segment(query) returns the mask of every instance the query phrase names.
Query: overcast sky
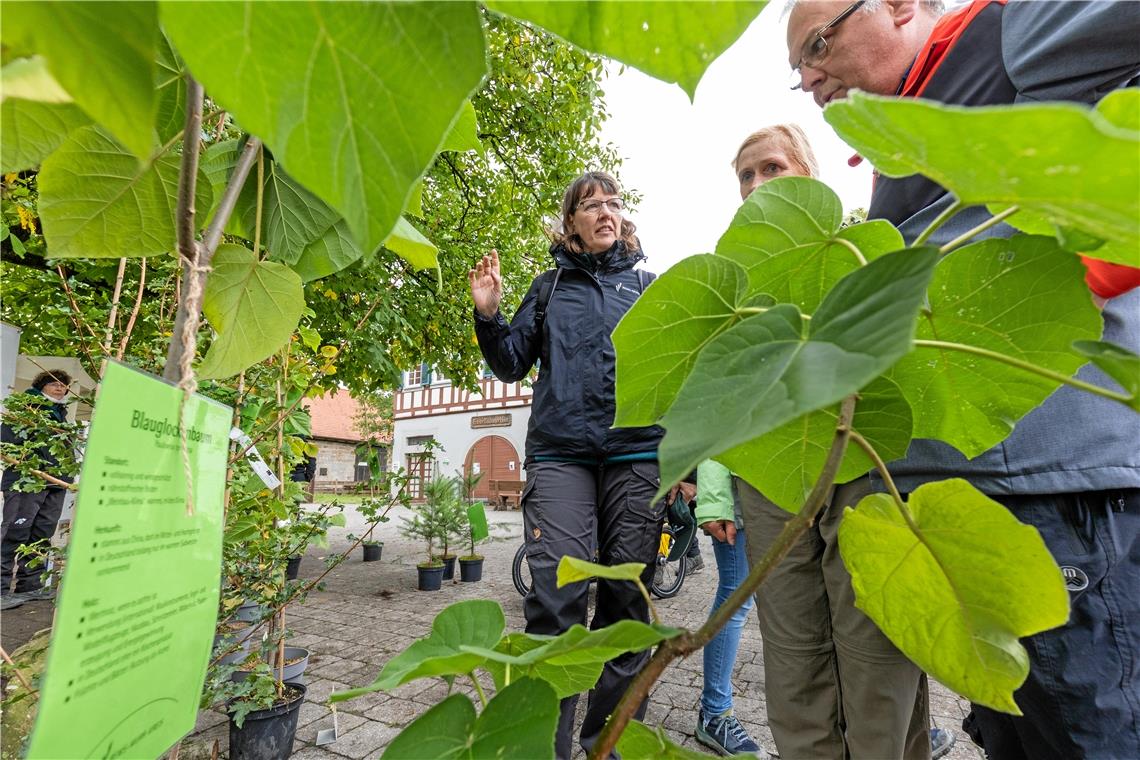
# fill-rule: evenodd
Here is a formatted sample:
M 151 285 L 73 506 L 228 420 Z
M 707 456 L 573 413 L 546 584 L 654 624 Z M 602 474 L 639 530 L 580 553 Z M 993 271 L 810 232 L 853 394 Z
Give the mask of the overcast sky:
M 692 103 L 679 87 L 660 82 L 637 71 L 610 63 L 604 87 L 610 118 L 602 128 L 602 141 L 613 143 L 623 160 L 620 172 L 624 186 L 638 191 L 643 199 L 631 216 L 649 259 L 645 267 L 659 273 L 689 254 L 711 252 L 741 203 L 731 162 L 741 141 L 759 127 L 782 122 L 797 122 L 807 133 L 821 167 L 821 179 L 840 195 L 845 210 L 868 205 L 872 175 L 867 162 L 854 169 L 846 164 L 853 151 L 836 137 L 809 95 L 788 89 L 788 67 L 785 39 L 786 23 L 779 18 L 783 3 L 770 3 L 731 49 L 716 60 L 703 77 Z

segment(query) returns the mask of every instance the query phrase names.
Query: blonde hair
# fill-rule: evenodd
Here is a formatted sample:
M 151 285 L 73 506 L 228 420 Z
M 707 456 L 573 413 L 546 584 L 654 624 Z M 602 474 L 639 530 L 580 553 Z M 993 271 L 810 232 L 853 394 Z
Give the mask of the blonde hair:
M 573 215 L 582 201 L 593 196 L 600 191 L 609 194 L 621 194 L 620 185 L 612 175 L 601 171 L 585 172 L 571 183 L 565 192 L 561 206 L 561 230 L 551 230 L 551 236 L 555 245 L 561 244 L 574 253 L 585 253 L 584 243 L 577 233 L 568 233 Z M 622 216 L 618 238 L 625 243 L 627 253 L 639 252 L 641 248 L 640 242 L 635 234 L 636 226 Z
M 748 136 L 741 144 L 731 164 L 735 170 L 741 155 L 747 148 L 763 140 L 775 140 L 781 145 L 790 161 L 796 164 L 808 177 L 817 178 L 819 174 L 819 167 L 807 137 L 801 128 L 795 124 L 777 124 L 760 129 Z

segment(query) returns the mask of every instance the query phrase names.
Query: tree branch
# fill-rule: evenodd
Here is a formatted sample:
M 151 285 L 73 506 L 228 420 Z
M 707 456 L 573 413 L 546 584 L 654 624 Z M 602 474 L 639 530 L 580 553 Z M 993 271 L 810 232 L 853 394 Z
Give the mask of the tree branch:
M 768 576 L 812 523 L 825 504 L 846 449 L 857 397 L 849 396 L 842 403 L 834 438 L 822 471 L 799 513 L 789 520 L 768 550 L 737 589 L 695 633 L 687 631 L 664 642 L 647 664 L 637 675 L 619 702 L 589 755 L 590 760 L 609 757 L 622 733 L 660 675 L 672 661 L 696 651 L 708 643 L 748 599 L 754 595 Z
M 117 318 L 119 304 L 126 266 L 127 260 L 125 257 L 120 257 L 119 262 L 112 299 L 112 303 L 105 332 L 101 351 L 104 356 L 110 356 L 113 331 Z
M 118 348 L 116 359 L 121 360 L 124 355 L 141 307 L 145 290 L 147 259 L 143 257 L 140 264 L 140 276 L 138 291 L 128 322 Z

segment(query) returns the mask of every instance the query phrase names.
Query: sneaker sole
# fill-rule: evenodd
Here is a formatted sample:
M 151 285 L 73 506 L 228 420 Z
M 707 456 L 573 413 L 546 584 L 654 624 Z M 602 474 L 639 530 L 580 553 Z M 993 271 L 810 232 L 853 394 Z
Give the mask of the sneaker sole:
M 695 737 L 699 743 L 713 750 L 719 755 L 725 757 L 732 757 L 732 753 L 729 752 L 721 745 L 709 734 L 700 727 L 695 730 Z

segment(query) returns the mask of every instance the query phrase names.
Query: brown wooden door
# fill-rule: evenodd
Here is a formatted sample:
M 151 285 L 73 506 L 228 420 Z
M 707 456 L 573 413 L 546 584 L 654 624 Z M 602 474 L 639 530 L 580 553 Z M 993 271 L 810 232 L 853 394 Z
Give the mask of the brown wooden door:
M 475 469 L 484 475 L 474 491 L 475 498 L 487 500 L 489 496 L 489 480 L 522 480 L 522 462 L 515 447 L 504 436 L 488 435 L 478 440 L 467 453 L 464 466 L 465 472 L 469 474 Z

